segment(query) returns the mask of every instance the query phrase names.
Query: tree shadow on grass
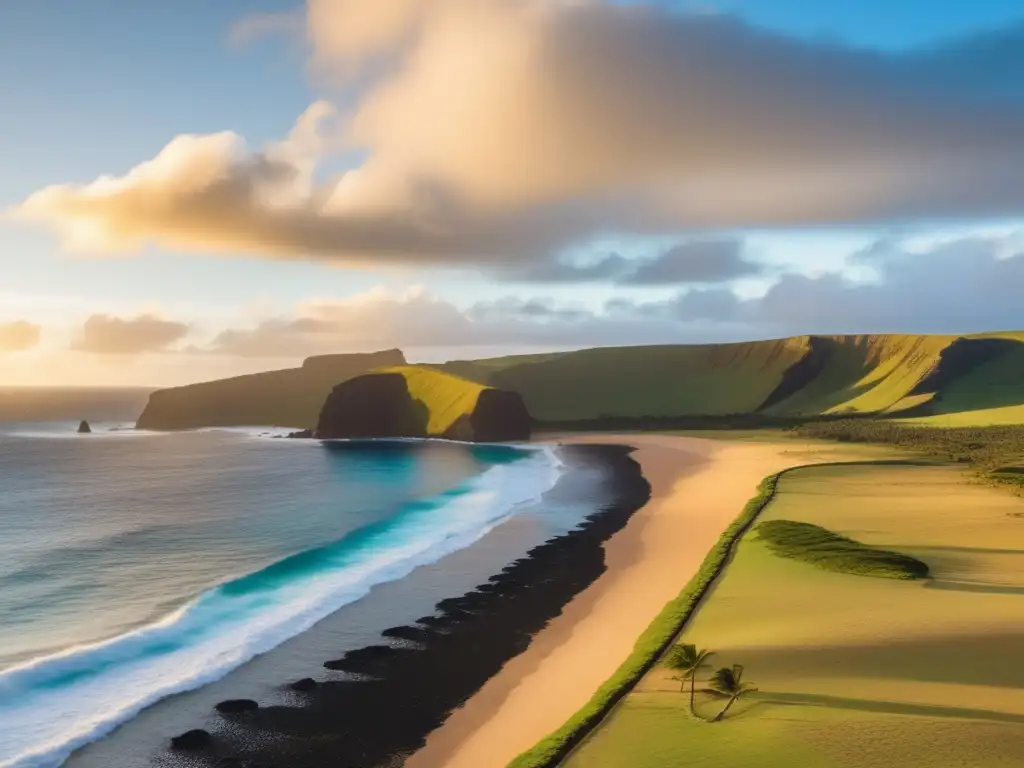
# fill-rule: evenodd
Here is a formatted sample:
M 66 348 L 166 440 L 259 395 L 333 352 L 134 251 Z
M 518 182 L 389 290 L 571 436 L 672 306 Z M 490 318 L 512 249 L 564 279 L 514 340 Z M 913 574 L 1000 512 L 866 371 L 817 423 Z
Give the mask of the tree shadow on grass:
M 1024 555 L 1024 549 L 1010 549 L 979 547 L 967 547 L 935 545 L 886 545 L 896 550 L 903 551 L 930 552 L 940 554 L 948 553 L 957 554 L 1000 555 Z
M 750 669 L 770 669 L 777 679 L 857 677 L 938 683 L 1024 689 L 1024 666 L 1015 663 L 1024 644 L 1024 631 L 1005 631 L 981 627 L 976 632 L 925 637 L 881 638 L 875 642 L 808 647 L 748 648 L 742 651 Z
M 1024 587 L 1008 585 L 993 585 L 965 582 L 936 580 L 925 583 L 924 588 L 982 594 L 1024 595 Z
M 807 706 L 858 711 L 881 714 L 890 714 L 958 719 L 966 719 L 1019 724 L 1024 724 L 1024 715 L 988 710 L 960 707 L 953 707 L 875 700 L 858 699 L 820 694 L 790 693 L 769 693 L 761 692 L 758 703 L 786 706 Z

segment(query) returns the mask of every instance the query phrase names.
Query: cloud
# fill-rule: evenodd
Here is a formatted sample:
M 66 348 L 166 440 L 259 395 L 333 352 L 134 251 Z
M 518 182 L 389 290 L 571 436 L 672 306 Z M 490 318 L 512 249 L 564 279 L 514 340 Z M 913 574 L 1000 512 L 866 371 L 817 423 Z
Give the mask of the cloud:
M 41 327 L 23 320 L 0 323 L 0 352 L 24 351 L 37 346 L 41 337 Z
M 368 351 L 399 346 L 413 355 L 428 349 L 449 358 L 467 354 L 466 349 L 528 350 L 638 344 L 723 342 L 812 333 L 958 333 L 1024 328 L 1024 309 L 1018 299 L 1024 283 L 1024 251 L 1014 247 L 1021 239 L 1014 234 L 996 237 L 967 237 L 913 249 L 897 240 L 883 239 L 849 258 L 849 262 L 870 268 L 870 278 L 855 280 L 837 271 L 813 277 L 788 272 L 777 279 L 761 297 L 743 298 L 726 285 L 698 285 L 681 290 L 667 299 L 643 301 L 620 296 L 596 307 L 542 297 L 503 296 L 462 307 L 419 286 L 398 292 L 379 287 L 343 300 L 310 301 L 298 305 L 293 312 L 269 317 L 251 326 L 222 329 L 206 344 L 187 351 L 239 358 L 295 358 L 324 353 Z M 153 346 L 165 346 L 182 337 L 186 325 L 163 322 L 178 329 Z
M 552 283 L 577 283 L 607 281 L 613 282 L 636 269 L 637 262 L 612 252 L 594 261 L 579 263 L 558 260 L 512 265 L 501 272 L 500 276 L 506 279 L 523 282 Z
M 688 230 L 1018 215 L 1024 212 L 1024 64 L 1024 28 L 983 43 L 974 38 L 923 51 L 887 54 L 784 37 L 721 15 L 685 14 L 669 8 L 593 0 L 308 0 L 307 30 L 318 67 L 333 74 L 351 108 L 332 126 L 329 105 L 316 103 L 285 142 L 253 150 L 235 133 L 176 137 L 158 156 L 119 177 L 50 187 L 33 194 L 14 212 L 56 228 L 70 246 L 97 252 L 136 249 L 148 241 L 179 250 L 332 259 L 351 264 L 478 264 L 499 268 L 552 261 L 560 250 L 609 232 L 659 234 Z M 313 173 L 338 135 L 366 161 L 326 181 Z
M 741 299 L 727 287 L 685 291 L 666 301 L 638 302 L 621 299 L 612 304 L 618 314 L 742 324 L 753 336 L 815 333 L 962 333 L 1024 328 L 1024 307 L 1018 299 L 1024 284 L 1024 252 L 1007 248 L 1014 238 L 965 237 L 915 251 L 886 238 L 851 257 L 853 263 L 870 266 L 874 272 L 870 280 L 853 280 L 836 271 L 813 277 L 792 273 L 784 275 L 759 298 Z
M 626 258 L 617 253 L 610 253 L 597 260 L 580 263 L 559 260 L 511 266 L 499 274 L 502 278 L 523 282 L 558 283 L 609 282 L 625 286 L 666 286 L 686 284 L 708 284 L 723 283 L 743 277 L 761 274 L 766 270 L 763 265 L 747 260 L 743 254 L 744 242 L 739 237 L 697 239 L 682 241 L 654 256 L 638 258 Z
M 1024 307 L 1018 299 L 1024 284 L 1024 253 L 1005 254 L 1005 243 L 1000 238 L 963 238 L 916 252 L 883 241 L 867 259 L 877 273 L 871 282 L 856 282 L 831 273 L 817 278 L 789 274 L 772 287 L 760 302 L 758 318 L 786 327 L 816 327 L 845 332 L 877 332 L 892 331 L 957 334 L 974 331 L 1024 329 Z
M 666 343 L 687 338 L 725 338 L 722 327 L 697 323 L 685 328 L 675 318 L 611 313 L 558 303 L 548 298 L 525 299 L 509 296 L 461 308 L 418 287 L 398 294 L 379 288 L 343 301 L 306 303 L 290 316 L 269 318 L 252 327 L 222 330 L 204 350 L 209 353 L 247 357 L 298 357 L 317 354 L 398 347 L 406 350 L 443 349 L 456 356 L 457 350 L 499 346 L 505 348 L 559 348 L 640 343 Z
M 189 324 L 164 319 L 151 315 L 141 315 L 134 318 L 126 319 L 95 313 L 86 320 L 79 335 L 72 344 L 73 349 L 97 354 L 132 355 L 150 352 L 169 352 L 172 345 L 182 339 L 189 331 Z
M 665 285 L 685 283 L 721 283 L 743 277 L 761 274 L 763 266 L 745 259 L 742 252 L 743 242 L 737 238 L 715 239 L 695 240 L 681 243 L 670 248 L 656 258 L 642 262 L 635 270 L 625 276 L 621 283 L 635 285 Z
M 301 10 L 286 12 L 262 12 L 246 15 L 230 26 L 228 34 L 228 41 L 234 45 L 245 45 L 264 38 L 280 35 L 289 36 L 301 36 L 305 30 L 305 17 Z

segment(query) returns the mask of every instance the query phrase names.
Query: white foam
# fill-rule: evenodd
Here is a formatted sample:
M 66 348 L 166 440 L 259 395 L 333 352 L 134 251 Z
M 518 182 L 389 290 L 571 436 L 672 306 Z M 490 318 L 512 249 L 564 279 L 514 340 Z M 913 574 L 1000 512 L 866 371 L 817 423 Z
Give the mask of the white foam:
M 243 579 L 205 593 L 193 603 L 147 627 L 98 644 L 71 649 L 0 672 L 0 722 L 4 726 L 0 744 L 0 768 L 54 768 L 62 764 L 74 750 L 101 737 L 158 700 L 175 693 L 201 687 L 303 631 L 341 607 L 367 594 L 373 585 L 404 577 L 415 568 L 472 544 L 505 519 L 537 499 L 557 481 L 562 466 L 553 450 L 539 449 L 536 456 L 488 468 L 440 506 L 424 505 L 402 515 L 401 521 L 360 551 L 357 559 L 345 548 L 328 557 L 323 569 L 307 572 L 263 590 L 232 590 Z

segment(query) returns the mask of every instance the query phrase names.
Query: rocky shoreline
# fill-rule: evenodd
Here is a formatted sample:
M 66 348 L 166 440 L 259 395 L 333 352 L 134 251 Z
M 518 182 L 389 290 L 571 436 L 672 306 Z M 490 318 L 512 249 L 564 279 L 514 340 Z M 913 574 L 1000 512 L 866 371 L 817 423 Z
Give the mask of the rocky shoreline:
M 296 704 L 259 707 L 254 703 L 226 702 L 219 715 L 223 726 L 179 742 L 170 754 L 182 756 L 171 763 L 190 765 L 307 768 L 378 768 L 400 766 L 449 715 L 498 671 L 507 660 L 526 649 L 531 639 L 575 596 L 605 571 L 602 543 L 619 530 L 650 497 L 650 487 L 626 446 L 580 445 L 560 448 L 565 464 L 603 465 L 608 475 L 609 498 L 580 528 L 541 544 L 468 593 L 438 602 L 436 612 L 411 624 L 384 630 L 380 642 L 325 661 L 324 668 L 346 674 L 347 679 L 315 680 L 317 676 L 283 683 Z

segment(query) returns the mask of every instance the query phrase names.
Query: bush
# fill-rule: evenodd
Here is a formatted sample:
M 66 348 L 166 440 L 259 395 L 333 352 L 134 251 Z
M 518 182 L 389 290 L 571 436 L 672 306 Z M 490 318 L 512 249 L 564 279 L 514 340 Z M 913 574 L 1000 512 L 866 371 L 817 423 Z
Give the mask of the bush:
M 770 520 L 759 524 L 756 529 L 760 539 L 766 543 L 773 553 L 781 557 L 802 561 L 828 571 L 873 577 L 899 579 L 917 579 L 927 577 L 929 572 L 927 564 L 908 555 L 869 546 L 810 523 L 785 520 Z

